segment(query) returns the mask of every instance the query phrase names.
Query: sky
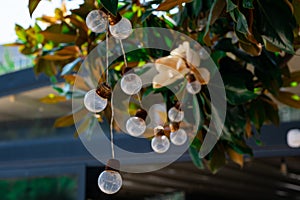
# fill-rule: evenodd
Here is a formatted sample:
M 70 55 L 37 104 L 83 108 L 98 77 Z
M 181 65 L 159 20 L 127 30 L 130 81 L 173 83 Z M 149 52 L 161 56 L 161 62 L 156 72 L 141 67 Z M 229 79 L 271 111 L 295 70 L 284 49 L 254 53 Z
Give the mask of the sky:
M 14 42 L 17 38 L 14 29 L 16 23 L 26 28 L 34 24 L 35 20 L 34 19 L 43 15 L 53 16 L 54 9 L 60 6 L 62 0 L 42 0 L 38 6 L 33 14 L 32 18 L 30 18 L 28 7 L 28 0 L 9 0 L 4 3 L 3 2 L 0 8 L 0 44 L 10 43 Z M 66 1 L 67 5 L 67 9 L 72 9 L 77 8 L 79 4 L 83 2 L 83 0 L 73 0 L 71 1 Z

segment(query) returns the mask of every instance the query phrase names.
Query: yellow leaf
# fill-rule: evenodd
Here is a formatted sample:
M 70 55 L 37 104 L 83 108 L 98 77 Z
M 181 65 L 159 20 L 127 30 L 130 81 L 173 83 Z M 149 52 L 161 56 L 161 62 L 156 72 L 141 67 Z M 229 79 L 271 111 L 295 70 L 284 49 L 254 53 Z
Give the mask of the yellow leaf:
M 64 34 L 59 33 L 55 33 L 44 31 L 40 33 L 44 36 L 44 38 L 47 40 L 54 41 L 52 42 L 59 43 L 71 43 L 76 41 L 77 37 L 76 35 Z
M 85 131 L 87 130 L 91 122 L 92 118 L 90 117 L 87 118 L 80 124 L 78 128 L 77 127 L 74 135 L 76 137 L 77 137 Z
M 281 50 L 277 47 L 275 46 L 271 43 L 270 42 L 265 40 L 264 43 L 267 50 L 273 52 L 281 52 Z
M 261 53 L 262 49 L 262 45 L 258 43 L 259 44 L 255 44 L 250 42 L 248 43 L 240 41 L 239 46 L 240 44 L 240 48 L 241 48 L 249 54 L 253 56 L 259 56 Z
M 75 46 L 69 46 L 65 47 L 62 49 L 55 52 L 56 55 L 71 55 L 75 57 L 76 57 L 80 54 L 80 50 L 79 47 L 74 45 Z
M 73 56 L 71 55 L 47 55 L 40 57 L 46 60 L 55 61 L 62 61 L 67 60 L 73 58 Z
M 47 96 L 40 99 L 41 102 L 43 103 L 50 104 L 54 104 L 60 102 L 65 102 L 67 100 L 65 96 L 57 96 L 53 94 L 51 94 L 47 95 Z
M 69 114 L 71 115 L 64 116 L 57 119 L 56 120 L 54 124 L 54 127 L 58 128 L 59 127 L 66 127 L 70 126 L 74 124 L 73 114 Z
M 243 155 L 238 153 L 232 149 L 230 148 L 228 148 L 226 149 L 229 156 L 231 160 L 237 164 L 241 167 L 243 167 L 244 162 Z
M 299 96 L 296 97 L 299 97 L 299 99 L 294 97 L 296 94 L 289 92 L 283 91 L 279 91 L 277 96 L 274 96 L 277 100 L 289 106 L 300 109 L 300 98 Z
M 193 1 L 191 0 L 166 0 L 160 4 L 156 10 L 161 11 L 167 11 L 178 5 L 180 5 L 178 6 L 182 5 L 182 3 L 187 3 Z

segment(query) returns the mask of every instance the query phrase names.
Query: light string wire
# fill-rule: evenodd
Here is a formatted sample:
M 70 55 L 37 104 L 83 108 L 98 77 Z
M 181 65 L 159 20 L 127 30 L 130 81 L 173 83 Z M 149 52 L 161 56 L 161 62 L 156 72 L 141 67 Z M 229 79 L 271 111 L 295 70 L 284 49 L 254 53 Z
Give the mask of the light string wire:
M 124 48 L 122 40 L 120 38 L 119 42 L 120 42 L 121 49 L 123 56 L 125 68 L 129 67 L 128 66 L 127 59 Z M 141 93 L 140 92 L 136 94 L 136 95 L 138 99 L 139 105 L 140 103 L 141 108 L 143 108 L 141 97 Z
M 111 112 L 110 129 L 110 136 L 111 152 L 113 160 L 115 158 L 114 143 L 113 126 L 114 117 L 114 113 L 113 100 L 113 93 L 111 93 Z M 106 38 L 106 82 L 108 86 L 109 84 L 109 57 L 108 53 L 109 49 L 109 44 L 108 40 L 109 32 L 108 26 L 109 28 L 109 23 L 107 22 Z

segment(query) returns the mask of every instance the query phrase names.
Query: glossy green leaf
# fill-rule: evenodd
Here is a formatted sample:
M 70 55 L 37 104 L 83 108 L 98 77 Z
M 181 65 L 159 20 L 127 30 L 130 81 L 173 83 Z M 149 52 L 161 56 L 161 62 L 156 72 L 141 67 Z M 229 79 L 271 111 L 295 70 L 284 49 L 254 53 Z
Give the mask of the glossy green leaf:
M 199 156 L 199 148 L 196 147 L 192 145 L 189 148 L 189 154 L 192 160 L 192 161 L 197 168 L 200 169 L 204 169 L 204 165 L 201 158 Z
M 28 5 L 30 15 L 32 18 L 32 15 L 34 11 L 40 2 L 42 0 L 29 0 L 29 4 Z
M 111 13 L 116 16 L 117 15 L 118 7 L 118 0 L 100 0 L 100 1 L 104 8 L 108 10 Z
M 247 88 L 244 82 L 243 77 L 236 77 L 225 76 L 223 79 L 225 86 L 226 96 L 229 103 L 233 105 L 237 105 L 248 102 L 249 101 L 256 98 L 258 96 L 255 93 L 247 89 Z
M 290 53 L 294 53 L 293 42 L 294 35 L 293 34 L 293 30 L 295 27 L 295 19 L 288 5 L 284 1 L 280 0 L 275 1 L 271 0 L 257 0 L 258 10 L 256 18 L 259 19 L 257 25 L 258 30 L 264 39 L 280 49 L 286 52 Z
M 254 9 L 253 2 L 253 0 L 243 0 L 243 7 L 246 8 L 250 9 Z
M 217 173 L 219 169 L 225 165 L 226 163 L 225 153 L 223 147 L 222 149 L 221 145 L 216 145 L 213 150 L 211 159 L 208 162 L 208 167 L 213 174 Z

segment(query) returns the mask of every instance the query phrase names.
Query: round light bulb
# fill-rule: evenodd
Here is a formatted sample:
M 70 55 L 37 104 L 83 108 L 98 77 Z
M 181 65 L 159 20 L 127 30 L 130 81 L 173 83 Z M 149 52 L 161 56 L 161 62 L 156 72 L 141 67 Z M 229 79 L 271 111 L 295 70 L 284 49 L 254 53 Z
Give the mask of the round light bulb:
M 170 142 L 168 138 L 164 135 L 160 136 L 161 135 L 156 135 L 151 141 L 151 146 L 153 150 L 157 153 L 164 153 L 168 150 L 170 146 Z
M 146 129 L 146 125 L 145 121 L 141 118 L 137 117 L 132 117 L 128 119 L 126 123 L 126 129 L 128 133 L 132 136 L 137 137 L 141 136 L 145 131 Z
M 187 83 L 186 87 L 187 91 L 191 94 L 195 94 L 199 93 L 201 89 L 201 85 L 199 81 L 192 81 L 194 82 Z
M 121 88 L 123 92 L 129 95 L 133 95 L 138 93 L 141 90 L 142 86 L 142 82 L 141 78 L 138 75 L 131 73 L 124 75 L 121 80 Z
M 300 129 L 292 129 L 288 131 L 287 136 L 287 143 L 289 147 L 295 148 L 299 148 L 300 146 Z
M 183 120 L 184 116 L 184 112 L 180 110 L 179 111 L 176 107 L 172 107 L 168 112 L 168 119 L 169 117 L 170 121 L 175 122 L 181 122 Z
M 110 25 L 109 28 L 111 35 L 117 39 L 125 39 L 130 36 L 130 35 L 132 32 L 132 26 L 130 21 L 126 18 L 122 17 L 120 21 L 113 25 Z
M 175 145 L 183 145 L 187 140 L 187 135 L 185 131 L 186 130 L 184 130 L 180 128 L 179 129 L 175 131 L 170 133 L 170 138 L 171 142 Z
M 93 89 L 89 91 L 85 94 L 84 100 L 84 104 L 87 110 L 89 110 L 91 112 L 97 113 L 102 111 L 106 108 L 107 104 L 107 99 L 104 98 L 100 96 L 96 93 L 96 89 Z
M 122 185 L 122 178 L 119 172 L 112 170 L 105 170 L 99 175 L 98 180 L 98 185 L 101 191 L 107 194 L 114 194 L 119 191 Z
M 89 29 L 96 33 L 101 33 L 106 31 L 108 22 L 107 17 L 107 16 L 103 11 L 99 10 L 91 10 L 93 11 L 89 12 L 86 18 L 86 24 Z
M 211 51 L 208 47 L 205 46 L 201 48 L 199 52 L 200 59 L 205 60 L 209 58 L 210 57 Z

